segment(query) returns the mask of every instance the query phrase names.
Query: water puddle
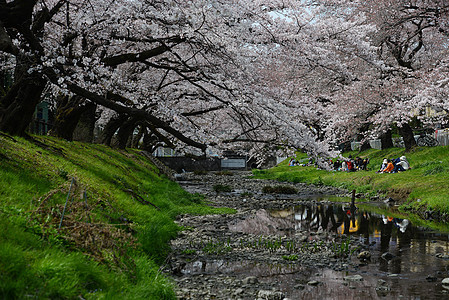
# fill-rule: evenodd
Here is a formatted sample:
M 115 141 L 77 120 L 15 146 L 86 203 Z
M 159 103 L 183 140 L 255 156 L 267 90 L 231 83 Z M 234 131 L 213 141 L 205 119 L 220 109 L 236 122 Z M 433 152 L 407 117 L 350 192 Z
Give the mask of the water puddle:
M 183 269 L 184 276 L 223 274 L 231 274 L 240 278 L 247 276 L 256 276 L 261 283 L 274 283 L 291 299 L 382 299 L 387 297 L 391 299 L 436 299 L 449 298 L 448 292 L 441 283 L 442 279 L 449 277 L 449 228 L 444 227 L 438 231 L 404 218 L 393 208 L 381 207 L 379 205 L 357 204 L 357 211 L 351 211 L 347 204 L 330 202 L 328 197 L 323 199 L 315 199 L 314 204 L 306 204 L 279 210 L 257 210 L 255 214 L 244 219 L 231 221 L 228 225 L 230 232 L 287 237 L 306 231 L 321 233 L 326 231 L 335 235 L 349 235 L 358 240 L 363 250 L 371 252 L 371 259 L 362 263 L 354 254 L 349 268 L 339 272 L 318 264 L 318 268 L 307 268 L 298 263 L 284 264 L 279 265 L 257 261 L 222 260 L 191 260 Z M 361 275 L 361 279 L 353 275 Z
M 281 210 L 260 210 L 247 219 L 234 222 L 228 225 L 231 231 L 267 235 L 291 236 L 300 231 L 307 230 L 313 232 L 327 231 L 336 234 L 350 235 L 357 238 L 365 249 L 372 254 L 370 261 L 361 264 L 355 256 L 352 261 L 357 261 L 355 268 L 342 272 L 332 270 L 320 269 L 317 274 L 311 274 L 310 279 L 318 282 L 316 287 L 298 286 L 296 276 L 281 274 L 272 280 L 280 280 L 291 298 L 312 299 L 378 299 L 386 296 L 407 299 L 432 299 L 449 298 L 448 293 L 441 283 L 443 278 L 449 277 L 449 241 L 448 228 L 438 231 L 430 229 L 403 218 L 393 209 L 376 205 L 357 205 L 358 209 L 354 212 L 346 205 L 326 202 L 309 205 L 301 205 Z M 347 280 L 349 275 L 362 274 L 363 280 Z

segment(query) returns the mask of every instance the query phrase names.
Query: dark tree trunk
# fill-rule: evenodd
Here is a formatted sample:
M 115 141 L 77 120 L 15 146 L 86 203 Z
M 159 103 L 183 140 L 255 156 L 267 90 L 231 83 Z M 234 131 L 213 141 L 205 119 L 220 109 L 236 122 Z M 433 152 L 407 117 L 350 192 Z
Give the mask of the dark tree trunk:
M 361 128 L 360 129 L 360 133 L 357 138 L 362 141 L 360 145 L 359 153 L 360 152 L 367 150 L 372 148 L 371 147 L 369 141 L 369 140 L 364 138 L 364 134 L 369 128 L 370 124 L 363 124 Z
M 414 137 L 413 131 L 409 124 L 405 124 L 401 127 L 399 127 L 399 132 L 403 139 L 404 143 L 405 149 L 407 152 L 411 150 L 412 148 L 416 146 L 416 141 Z
M 82 114 L 80 118 L 73 134 L 73 140 L 80 141 L 88 143 L 92 143 L 94 139 L 94 135 L 95 123 L 98 118 L 96 114 L 96 110 L 97 106 L 95 103 L 90 102 L 86 104 L 84 113 Z
M 106 125 L 100 136 L 99 141 L 101 143 L 108 146 L 111 146 L 112 139 L 114 135 L 116 132 L 128 118 L 128 115 L 124 114 L 121 114 L 111 118 Z
M 141 124 L 138 132 L 136 136 L 134 136 L 133 141 L 131 147 L 135 148 L 135 149 L 139 148 L 139 143 L 143 136 L 146 131 L 146 129 L 145 125 Z
M 359 152 L 362 152 L 366 150 L 371 149 L 371 145 L 370 145 L 369 141 L 365 141 L 361 143 Z
M 36 107 L 40 100 L 47 81 L 41 78 L 41 77 L 30 74 L 18 79 L 8 91 L 5 96 L 0 98 L 0 131 L 2 131 L 12 135 L 24 136 L 33 118 Z
M 49 136 L 50 135 L 65 139 L 69 141 L 73 141 L 73 135 L 76 127 L 81 117 L 93 104 L 86 103 L 84 99 L 78 96 L 71 97 L 63 96 L 58 99 L 58 105 L 55 114 L 54 124 L 49 132 Z
M 117 145 L 119 149 L 125 149 L 128 145 L 129 147 L 129 140 L 132 139 L 133 133 L 137 125 L 137 123 L 140 119 L 132 117 L 131 118 L 124 122 L 120 128 L 117 134 L 118 141 L 118 145 Z
M 393 144 L 391 130 L 388 130 L 380 136 L 381 142 L 381 147 L 382 151 L 384 149 L 392 148 L 393 146 Z
M 155 151 L 158 146 L 162 145 L 156 135 L 154 135 L 151 131 L 147 131 L 147 129 L 146 128 L 145 133 L 143 138 L 142 149 L 143 150 L 152 153 Z

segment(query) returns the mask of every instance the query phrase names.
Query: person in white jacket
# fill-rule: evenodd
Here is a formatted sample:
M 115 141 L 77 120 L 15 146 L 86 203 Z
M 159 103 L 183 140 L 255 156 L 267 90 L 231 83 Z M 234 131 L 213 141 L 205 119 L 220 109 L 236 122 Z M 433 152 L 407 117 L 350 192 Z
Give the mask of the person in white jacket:
M 402 172 L 407 170 L 410 169 L 410 166 L 405 156 L 401 156 L 400 159 L 400 160 L 396 165 L 392 173 Z

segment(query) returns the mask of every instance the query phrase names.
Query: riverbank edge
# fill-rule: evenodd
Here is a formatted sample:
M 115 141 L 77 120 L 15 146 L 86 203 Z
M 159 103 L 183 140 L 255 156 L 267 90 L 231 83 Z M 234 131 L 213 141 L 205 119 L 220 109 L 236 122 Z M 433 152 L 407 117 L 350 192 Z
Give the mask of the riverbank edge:
M 77 298 L 92 299 L 113 298 L 117 295 L 123 299 L 176 299 L 172 279 L 160 273 L 160 269 L 170 251 L 169 243 L 182 229 L 175 222 L 177 216 L 183 214 L 199 215 L 233 213 L 232 209 L 211 207 L 205 203 L 202 196 L 187 193 L 164 172 L 158 169 L 145 153 L 134 149 L 118 150 L 103 145 L 68 141 L 51 137 L 33 136 L 27 138 L 15 137 L 0 134 L 0 265 L 2 270 L 0 288 L 0 298 L 19 299 L 28 297 L 68 299 Z
M 287 182 L 297 182 L 342 188 L 349 192 L 354 190 L 364 198 L 377 201 L 382 200 L 388 200 L 398 206 L 399 211 L 405 214 L 414 215 L 426 221 L 449 222 L 449 203 L 447 199 L 449 192 L 449 146 L 438 146 L 436 147 L 417 147 L 410 152 L 405 152 L 403 148 L 394 148 L 383 150 L 370 149 L 362 152 L 347 152 L 342 155 L 343 158 L 353 157 L 370 158 L 368 171 L 346 172 L 321 170 L 314 166 L 288 166 L 288 159 L 272 168 L 263 170 L 256 169 L 252 170 L 255 178 L 276 180 Z M 406 172 L 392 174 L 380 174 L 376 172 L 383 159 L 403 156 L 407 156 L 412 169 Z M 307 154 L 299 153 L 295 158 L 299 161 L 307 161 Z

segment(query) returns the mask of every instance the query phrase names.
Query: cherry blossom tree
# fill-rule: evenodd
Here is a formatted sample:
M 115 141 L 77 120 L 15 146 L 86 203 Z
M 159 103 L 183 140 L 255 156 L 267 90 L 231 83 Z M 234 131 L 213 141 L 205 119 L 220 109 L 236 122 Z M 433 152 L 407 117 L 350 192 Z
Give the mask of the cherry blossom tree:
M 444 70 L 444 62 L 447 58 L 447 30 L 448 4 L 444 1 L 352 1 L 353 11 L 362 11 L 370 24 L 376 25 L 378 29 L 371 37 L 374 45 L 378 46 L 378 60 L 380 64 L 368 65 L 364 67 L 363 77 L 336 93 L 336 99 L 340 99 L 340 103 L 335 108 L 338 113 L 334 116 L 333 125 L 328 128 L 331 137 L 335 139 L 335 133 L 345 132 L 347 136 L 340 134 L 339 138 L 347 138 L 365 127 L 370 130 L 364 130 L 366 139 L 387 133 L 394 126 L 399 127 L 399 133 L 403 136 L 406 149 L 411 149 L 415 144 L 412 130 L 409 124 L 417 115 L 421 120 L 431 121 L 424 114 L 425 109 L 429 107 L 441 107 L 442 100 L 436 100 L 423 90 L 429 91 L 429 78 L 441 78 L 437 73 L 439 69 L 434 66 L 442 65 Z M 348 101 L 347 109 L 341 104 Z M 423 95 L 429 95 L 426 99 Z
M 144 1 L 119 0 L 101 1 L 38 0 L 14 1 L 0 0 L 0 52 L 10 60 L 9 66 L 14 68 L 14 83 L 0 100 L 0 130 L 13 134 L 24 134 L 36 105 L 44 93 L 52 93 L 59 104 L 60 126 L 54 129 L 55 134 L 70 139 L 71 131 L 66 119 L 76 120 L 84 108 L 94 104 L 103 112 L 104 142 L 110 143 L 112 135 L 116 133 L 123 148 L 135 129 L 139 127 L 144 140 L 153 146 L 163 144 L 189 152 L 196 150 L 220 152 L 225 149 L 243 150 L 253 156 L 261 157 L 279 151 L 305 150 L 314 155 L 329 155 L 330 128 L 338 128 L 339 122 L 351 122 L 350 117 L 334 114 L 346 106 L 345 101 L 351 90 L 373 92 L 368 86 L 383 80 L 378 75 L 385 66 L 372 42 L 376 28 L 362 10 L 351 9 L 346 1 L 205 1 L 148 0 Z M 353 96 L 354 108 L 364 105 Z

